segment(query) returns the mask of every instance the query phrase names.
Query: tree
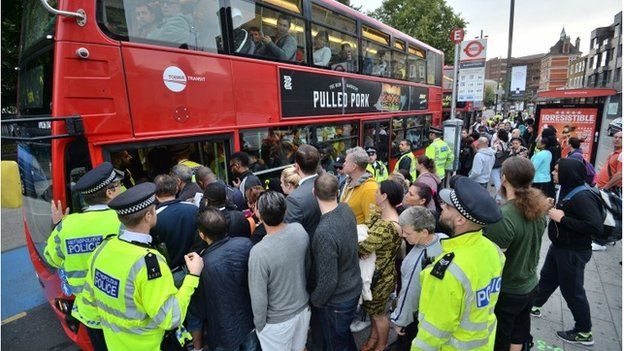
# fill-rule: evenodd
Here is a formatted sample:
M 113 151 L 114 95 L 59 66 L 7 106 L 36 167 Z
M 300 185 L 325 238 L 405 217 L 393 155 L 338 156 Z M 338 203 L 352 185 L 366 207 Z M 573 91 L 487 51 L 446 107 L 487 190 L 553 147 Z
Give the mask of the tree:
M 356 10 L 361 12 L 361 10 L 362 6 L 354 6 L 351 2 L 350 0 L 337 0 L 338 2 L 350 7 Z
M 454 59 L 454 44 L 450 39 L 450 34 L 453 28 L 465 28 L 467 23 L 460 15 L 455 13 L 451 7 L 447 5 L 445 0 L 384 0 L 381 6 L 368 14 L 388 25 L 393 27 L 434 47 L 441 50 L 445 53 L 445 63 L 452 66 Z
M 490 107 L 494 105 L 495 104 L 496 96 L 495 88 L 493 86 L 487 85 L 486 85 L 485 89 L 484 104 L 486 107 Z

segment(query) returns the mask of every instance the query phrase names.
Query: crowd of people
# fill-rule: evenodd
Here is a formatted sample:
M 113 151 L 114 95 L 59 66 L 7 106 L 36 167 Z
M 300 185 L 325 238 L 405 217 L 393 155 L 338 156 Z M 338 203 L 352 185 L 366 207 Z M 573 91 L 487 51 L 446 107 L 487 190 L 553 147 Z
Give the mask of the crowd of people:
M 603 208 L 589 187 L 593 182 L 601 189 L 621 190 L 621 132 L 614 135 L 615 150 L 604 167 L 592 177 L 578 139 L 569 138 L 570 151 L 564 156 L 554 129 L 535 130 L 531 119 L 489 125 L 479 121 L 463 132 L 458 175 L 445 179 L 453 158 L 439 130 L 431 128 L 429 149 L 423 156 L 413 156 L 408 139 L 400 142 L 402 154 L 391 174 L 374 147 L 352 147 L 333 161 L 329 170 L 321 167 L 322 152 L 310 144 L 301 144 L 293 153 L 293 166 L 282 169 L 278 187 L 267 188 L 249 167 L 253 161 L 246 152 L 235 152 L 228 160 L 235 179 L 230 185 L 219 179 L 210 168 L 185 159 L 150 182 L 124 185 L 129 176 L 106 161 L 84 175 L 74 186 L 89 206 L 81 213 L 67 214 L 57 202 L 52 204 L 54 228 L 44 252 L 47 262 L 60 270 L 63 283 L 76 298 L 71 315 L 86 327 L 94 349 L 179 350 L 187 342 L 197 350 L 287 350 L 357 350 L 351 323 L 370 319 L 370 334 L 360 350 L 386 350 L 391 328 L 398 334 L 395 350 L 469 349 L 474 350 L 527 350 L 532 343 L 530 316 L 541 316 L 541 308 L 558 287 L 575 319 L 574 329 L 556 332 L 565 341 L 587 345 L 594 344 L 589 304 L 583 285 L 584 269 L 594 250 L 603 250 L 607 242 L 603 233 Z M 539 276 L 538 260 L 544 231 L 552 242 Z

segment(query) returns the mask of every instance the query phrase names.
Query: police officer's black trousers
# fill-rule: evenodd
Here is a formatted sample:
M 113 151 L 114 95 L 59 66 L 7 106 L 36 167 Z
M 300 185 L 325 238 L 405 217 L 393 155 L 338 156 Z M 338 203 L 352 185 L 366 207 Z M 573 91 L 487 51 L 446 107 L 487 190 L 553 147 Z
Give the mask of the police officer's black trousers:
M 556 247 L 551 244 L 541 271 L 538 289 L 538 293 L 534 305 L 538 307 L 543 306 L 554 291 L 559 287 L 568 307 L 572 313 L 575 321 L 575 332 L 590 332 L 592 327 L 591 320 L 590 309 L 584 287 L 584 272 L 585 266 L 590 260 L 592 253 L 591 249 L 579 250 L 574 250 Z
M 105 341 L 104 335 L 102 329 L 93 329 L 86 326 L 85 326 L 91 343 L 95 351 L 107 351 L 107 347 Z

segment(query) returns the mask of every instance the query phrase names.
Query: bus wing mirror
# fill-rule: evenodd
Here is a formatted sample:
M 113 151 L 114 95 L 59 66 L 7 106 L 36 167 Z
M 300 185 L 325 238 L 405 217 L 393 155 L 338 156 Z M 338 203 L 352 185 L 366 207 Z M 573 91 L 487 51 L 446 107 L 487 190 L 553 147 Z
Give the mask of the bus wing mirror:
M 66 17 L 72 17 L 76 19 L 76 23 L 80 26 L 84 26 L 87 21 L 87 17 L 85 12 L 83 9 L 79 9 L 75 12 L 72 12 L 60 10 L 54 8 L 49 4 L 47 0 L 40 0 L 45 9 L 49 12 L 54 15 L 58 15 Z

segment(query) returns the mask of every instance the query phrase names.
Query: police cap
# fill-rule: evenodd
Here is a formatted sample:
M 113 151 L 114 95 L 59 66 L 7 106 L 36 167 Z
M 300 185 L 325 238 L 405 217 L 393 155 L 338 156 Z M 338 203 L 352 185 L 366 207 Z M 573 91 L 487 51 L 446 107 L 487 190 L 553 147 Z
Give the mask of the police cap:
M 365 148 L 365 150 L 369 155 L 371 154 L 375 154 L 377 153 L 377 149 L 376 148 L 372 146 L 369 146 Z
M 488 192 L 488 191 L 479 184 L 472 180 L 466 177 L 462 177 L 455 180 L 454 189 L 442 189 L 439 194 L 441 199 L 448 205 L 457 209 L 460 214 L 472 222 L 483 226 L 489 224 L 498 222 L 502 217 L 501 211 L 496 202 Z
M 339 157 L 336 157 L 334 162 L 333 165 L 335 168 L 338 167 L 343 167 L 345 160 L 345 158 L 341 156 L 337 156 Z
M 430 127 L 429 129 L 429 133 L 434 133 L 440 135 L 444 134 L 443 133 L 443 130 L 440 128 L 434 127 Z
M 115 181 L 123 178 L 123 173 L 114 169 L 112 164 L 109 162 L 104 162 L 82 176 L 74 186 L 74 190 L 81 192 L 83 194 L 92 194 L 104 188 Z
M 142 183 L 130 188 L 113 199 L 109 202 L 108 206 L 116 211 L 120 215 L 127 215 L 136 213 L 147 208 L 155 203 L 155 193 L 156 187 L 154 183 L 146 182 L 147 183 Z

